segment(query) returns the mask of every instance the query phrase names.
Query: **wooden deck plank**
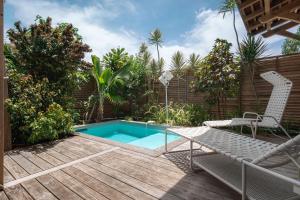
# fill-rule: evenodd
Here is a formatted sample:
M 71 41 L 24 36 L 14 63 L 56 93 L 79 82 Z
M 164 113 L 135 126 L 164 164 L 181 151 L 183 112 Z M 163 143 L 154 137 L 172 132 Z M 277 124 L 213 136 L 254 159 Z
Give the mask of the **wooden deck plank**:
M 140 166 L 146 169 L 148 169 L 154 172 L 158 173 L 158 176 L 162 176 L 166 174 L 171 177 L 177 180 L 181 180 L 182 184 L 191 184 L 195 186 L 196 187 L 200 187 L 207 190 L 211 192 L 217 191 L 221 193 L 226 196 L 229 193 L 225 191 L 221 191 L 215 186 L 216 182 L 217 181 L 209 181 L 209 179 L 204 179 L 197 175 L 193 174 L 187 174 L 180 170 L 179 169 L 175 170 L 169 170 L 164 167 L 164 164 L 162 167 L 160 161 L 159 163 L 154 159 L 150 161 L 146 161 L 140 157 L 136 157 L 134 153 L 129 154 L 125 154 L 118 150 L 117 150 L 113 152 L 110 152 L 109 156 Z
M 33 200 L 33 199 L 26 191 L 21 185 L 15 185 L 15 186 L 7 188 L 5 188 L 5 192 L 7 196 L 10 200 Z
M 32 197 L 36 200 L 57 200 L 57 198 L 51 193 L 42 185 L 37 181 L 37 180 L 34 179 L 24 182 L 21 184 Z
M 100 181 L 105 183 L 110 186 L 116 189 L 134 199 L 139 199 L 152 200 L 156 199 L 155 197 L 151 196 L 143 191 L 143 190 L 136 189 L 136 188 L 129 185 L 125 182 L 121 181 L 118 179 L 110 176 L 95 169 L 97 166 L 95 165 L 94 164 L 95 168 L 89 167 L 91 166 L 86 166 L 82 164 L 75 164 L 74 167 L 84 172 Z M 90 163 L 90 161 L 86 161 L 85 164 L 88 163 Z
M 161 187 L 165 192 L 168 192 L 184 199 L 188 199 L 193 196 L 199 199 L 208 199 L 205 197 L 209 196 L 212 199 L 217 199 L 222 198 L 219 194 L 213 193 L 202 188 L 198 188 L 190 184 L 187 184 L 179 180 L 162 173 L 156 173 L 151 170 L 146 169 L 142 167 L 137 166 L 125 161 L 115 159 L 110 157 L 107 153 L 106 155 L 91 159 L 99 163 L 104 163 L 104 165 L 108 166 L 115 169 L 125 173 L 139 180 L 149 184 L 153 186 Z
M 46 170 L 53 167 L 53 165 L 47 162 L 39 157 L 33 153 L 29 151 L 20 151 L 20 154 L 30 161 L 41 169 L 44 170 Z
M 96 200 L 107 200 L 107 198 L 101 194 L 92 189 L 84 184 L 80 182 L 64 172 L 60 170 L 49 174 L 63 184 L 79 196 L 83 198 L 83 199 Z
M 9 200 L 4 191 L 1 191 L 0 194 L 0 199 L 3 200 Z
M 134 153 L 136 156 L 147 157 L 148 159 L 152 159 L 151 158 L 156 161 L 169 165 L 176 167 L 177 167 L 175 163 L 174 165 L 174 163 L 169 161 L 169 160 L 165 158 L 160 156 L 161 157 L 152 157 L 148 155 L 142 154 L 144 153 L 137 152 L 133 152 L 127 149 L 120 149 L 120 151 L 125 152 L 130 154 Z
M 183 174 L 185 174 L 185 172 L 173 163 L 169 161 L 168 165 L 166 162 L 161 162 L 159 159 L 151 157 L 147 155 L 142 155 L 134 153 L 136 152 L 123 151 L 123 149 L 120 149 L 115 151 L 116 152 L 123 155 L 128 156 L 130 156 L 138 160 L 140 160 L 147 163 L 152 163 L 152 165 L 169 170 L 171 170 L 178 173 Z M 170 164 L 171 163 L 173 164 Z
M 74 139 L 72 141 L 80 142 L 86 144 L 90 146 L 92 146 L 97 149 L 104 150 L 108 149 L 113 147 L 113 146 L 108 144 L 102 143 L 98 141 L 94 141 L 80 136 L 76 136 L 78 137 L 74 137 Z
M 70 144 L 79 146 L 85 150 L 86 151 L 92 153 L 90 154 L 94 154 L 100 152 L 104 150 L 104 148 L 99 147 L 101 146 L 95 147 L 94 145 L 88 144 L 74 139 L 67 142 L 70 143 Z
M 67 156 L 61 153 L 60 154 L 60 150 L 51 149 L 47 149 L 47 152 L 46 153 L 55 158 L 59 160 L 64 163 L 69 162 L 71 162 L 73 160 L 72 157 Z
M 150 161 L 146 161 L 142 159 L 139 159 L 130 155 L 126 155 L 118 152 L 111 152 L 109 155 L 112 157 L 137 165 L 145 168 L 151 170 L 161 173 L 166 174 L 166 173 L 170 176 L 177 178 L 180 178 L 186 175 L 187 174 L 183 172 L 178 169 L 178 167 L 176 171 L 171 169 L 167 169 L 162 166 L 155 161 L 156 160 Z
M 17 163 L 25 170 L 30 174 L 34 174 L 38 172 L 42 171 L 41 168 L 38 167 L 30 161 L 23 156 L 17 151 L 15 152 L 11 152 L 9 153 L 9 157 L 10 157 Z
M 53 194 L 59 199 L 63 200 L 66 199 L 78 200 L 82 200 L 82 198 L 80 197 L 68 188 L 66 187 L 61 183 L 49 175 L 44 175 L 37 178 L 37 180 Z
M 62 165 L 64 162 L 54 157 L 47 152 L 48 153 L 44 152 L 40 152 L 40 153 L 35 154 L 40 157 L 42 159 L 50 163 L 54 166 Z
M 60 143 L 55 146 L 54 150 L 58 151 L 60 153 L 70 157 L 73 159 L 79 159 L 83 157 L 90 155 L 85 152 L 83 150 L 82 152 L 79 150 L 71 146 L 64 143 Z
M 173 195 L 168 194 L 164 191 L 159 188 L 145 183 L 141 181 L 116 170 L 110 168 L 90 160 L 85 162 L 84 161 L 84 165 L 78 165 L 73 166 L 75 167 L 85 171 L 87 173 L 94 177 L 99 176 L 96 174 L 105 174 L 113 178 L 125 183 L 138 190 L 138 193 L 137 195 L 134 190 L 129 190 L 128 188 L 128 196 L 132 195 L 134 197 L 140 198 L 142 199 L 146 197 L 140 196 L 141 195 L 145 195 L 143 193 L 144 193 L 149 194 L 150 196 L 151 194 L 150 199 L 154 197 L 158 199 L 171 200 L 177 200 L 181 199 Z M 89 167 L 89 168 L 84 167 L 84 166 L 85 165 Z M 116 187 L 121 188 L 117 184 Z M 140 191 L 144 192 L 141 194 L 139 191 Z M 111 185 L 113 184 L 111 183 L 107 182 Z
M 29 173 L 27 172 L 12 159 L 9 156 L 5 155 L 4 158 L 4 165 L 5 167 L 9 172 L 15 179 L 21 178 L 29 175 Z
M 5 167 L 4 170 L 4 183 L 5 183 L 15 180 L 15 179 L 9 172 Z
M 96 179 L 82 171 L 73 167 L 68 167 L 64 169 L 63 170 L 63 171 L 74 178 L 83 183 L 92 189 L 100 193 L 109 199 L 128 200 L 132 199 L 131 198 L 115 189 L 112 187 Z

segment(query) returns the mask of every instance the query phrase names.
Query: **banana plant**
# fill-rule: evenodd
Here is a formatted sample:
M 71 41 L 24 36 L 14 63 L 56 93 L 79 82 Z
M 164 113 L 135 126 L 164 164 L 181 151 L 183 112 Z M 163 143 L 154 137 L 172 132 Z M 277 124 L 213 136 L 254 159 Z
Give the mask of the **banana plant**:
M 104 103 L 105 99 L 106 99 L 115 104 L 120 104 L 124 102 L 123 98 L 117 93 L 118 89 L 122 88 L 130 77 L 129 66 L 130 68 L 130 62 L 126 63 L 122 68 L 115 72 L 113 72 L 111 68 L 107 68 L 102 65 L 100 61 L 100 58 L 94 55 L 92 55 L 92 64 L 93 64 L 92 68 L 91 73 L 94 78 L 96 82 L 97 87 L 98 107 L 98 111 L 97 120 L 103 121 L 104 105 Z

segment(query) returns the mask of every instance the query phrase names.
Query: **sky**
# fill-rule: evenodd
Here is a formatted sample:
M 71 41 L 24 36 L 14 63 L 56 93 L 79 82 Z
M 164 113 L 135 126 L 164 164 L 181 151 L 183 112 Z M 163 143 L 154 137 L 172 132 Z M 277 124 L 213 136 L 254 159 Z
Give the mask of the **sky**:
M 236 52 L 237 46 L 234 32 L 232 24 L 232 15 L 228 14 L 223 19 L 223 15 L 218 13 L 218 9 L 223 0 L 131 0 L 5 0 L 5 23 L 4 27 L 6 32 L 9 28 L 13 28 L 14 22 L 20 21 L 24 27 L 34 23 L 35 17 L 39 15 L 45 18 L 49 16 L 53 19 L 53 24 L 64 22 L 71 23 L 79 29 L 79 34 L 83 36 L 83 41 L 89 45 L 93 50 L 92 54 L 101 56 L 108 52 L 111 48 L 123 47 L 131 54 L 136 54 L 141 43 L 148 42 L 149 33 L 157 27 L 163 32 L 163 45 L 160 50 L 162 56 L 166 61 L 167 68 L 170 64 L 171 55 L 179 50 L 183 52 L 186 58 L 192 53 L 196 53 L 203 57 L 209 52 L 216 38 L 226 39 L 233 44 L 232 52 Z M 281 46 L 284 38 L 277 36 L 264 40 L 268 45 L 268 50 L 267 55 L 276 55 L 281 53 Z M 246 31 L 243 22 L 237 11 L 237 26 L 240 38 L 244 38 Z M 150 46 L 150 49 L 154 56 L 156 55 L 155 48 Z M 87 54 L 85 59 L 89 60 L 91 54 Z

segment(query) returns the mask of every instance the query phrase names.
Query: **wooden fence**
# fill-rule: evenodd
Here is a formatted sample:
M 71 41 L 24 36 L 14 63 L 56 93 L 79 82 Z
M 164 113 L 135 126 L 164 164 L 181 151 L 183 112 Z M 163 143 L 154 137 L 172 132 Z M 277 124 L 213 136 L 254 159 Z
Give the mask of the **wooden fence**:
M 300 126 L 300 54 L 293 54 L 295 55 L 283 56 L 278 56 L 265 58 L 258 60 L 256 67 L 255 80 L 255 88 L 257 92 L 260 104 L 259 109 L 262 113 L 265 108 L 272 90 L 272 86 L 265 81 L 259 77 L 259 74 L 264 72 L 271 71 L 276 71 L 292 81 L 293 82 L 293 86 L 289 100 L 285 111 L 283 120 L 294 124 Z M 249 74 L 244 71 L 243 75 L 241 87 L 241 103 L 242 111 L 255 111 L 255 104 L 256 100 L 250 83 Z
M 258 111 L 263 113 L 269 98 L 272 89 L 271 85 L 259 77 L 259 74 L 268 71 L 273 70 L 278 72 L 290 79 L 293 83 L 293 87 L 284 116 L 284 121 L 293 123 L 300 126 L 300 54 L 293 54 L 295 55 L 269 57 L 258 60 L 255 69 L 255 77 L 254 79 L 256 92 L 257 92 L 260 105 L 257 108 L 255 97 L 250 82 L 248 70 L 243 70 L 241 81 L 241 94 L 236 98 L 228 99 L 226 106 L 225 104 L 220 106 L 225 107 L 227 112 L 236 112 L 241 108 L 241 112 L 248 111 Z M 179 85 L 177 78 L 172 79 L 169 86 L 168 93 L 169 101 L 177 103 L 203 104 L 204 100 L 205 94 L 200 92 L 194 92 L 190 86 L 192 81 L 194 80 L 193 72 L 187 72 L 179 81 Z M 95 91 L 95 83 L 90 82 L 74 95 L 79 101 L 87 100 L 88 96 Z M 164 104 L 165 97 L 164 88 L 161 84 L 157 82 L 155 87 L 159 94 L 159 101 Z M 114 117 L 113 108 L 109 103 L 106 103 L 104 117 Z M 82 105 L 78 103 L 78 108 L 83 112 Z M 216 107 L 212 112 L 216 113 Z

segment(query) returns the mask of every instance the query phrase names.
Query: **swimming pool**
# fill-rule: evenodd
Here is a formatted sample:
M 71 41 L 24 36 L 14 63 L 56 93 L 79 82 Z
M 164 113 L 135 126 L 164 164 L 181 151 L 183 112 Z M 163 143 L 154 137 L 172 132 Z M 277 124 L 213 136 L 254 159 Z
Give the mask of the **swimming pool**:
M 128 144 L 136 146 L 153 150 L 163 146 L 165 143 L 165 128 L 162 126 L 150 125 L 145 123 L 141 123 L 122 121 L 112 121 L 114 122 L 109 122 L 90 125 L 85 127 L 77 128 L 76 131 L 77 132 L 99 137 L 121 143 Z M 174 142 L 182 137 L 174 134 L 168 133 L 168 139 L 167 137 L 168 143 Z

